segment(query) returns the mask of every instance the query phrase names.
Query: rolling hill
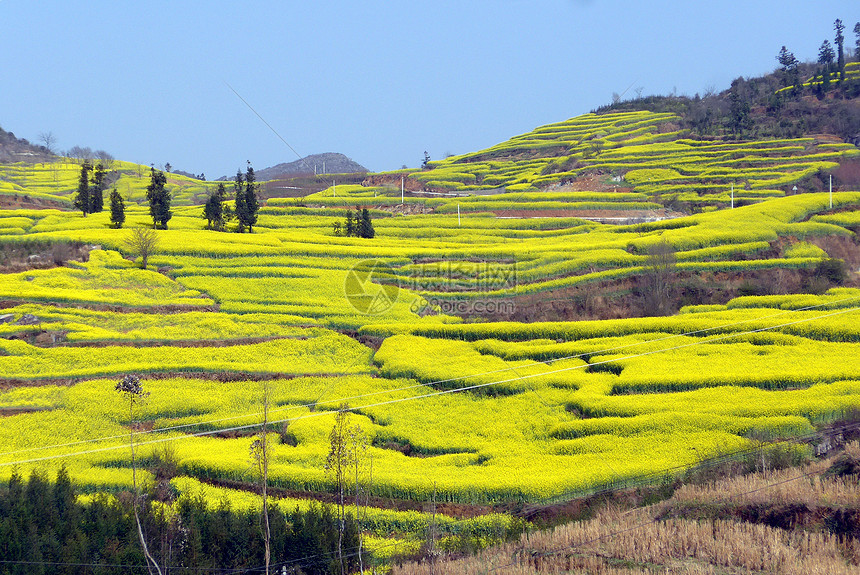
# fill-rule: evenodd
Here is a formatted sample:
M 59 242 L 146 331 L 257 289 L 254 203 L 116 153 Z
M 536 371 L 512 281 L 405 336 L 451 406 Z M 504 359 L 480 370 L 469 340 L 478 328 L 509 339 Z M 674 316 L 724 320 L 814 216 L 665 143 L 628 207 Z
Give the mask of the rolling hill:
M 120 161 L 112 164 L 112 183 L 127 199 L 125 228 L 114 229 L 106 211 L 85 216 L 70 209 L 81 165 L 71 160 L 0 163 L 0 194 L 11 208 L 0 210 L 0 324 L 0 485 L 15 485 L 19 476 L 54 477 L 63 468 L 85 502 L 113 494 L 121 506 L 140 483 L 149 491 L 145 508 L 166 518 L 193 503 L 221 514 L 259 510 L 260 467 L 252 460 L 265 438 L 271 505 L 282 511 L 317 509 L 346 514 L 363 540 L 368 566 L 386 568 L 399 556 L 426 553 L 428 538 L 443 551 L 463 554 L 512 538 L 585 499 L 613 494 L 630 501 L 669 496 L 693 475 L 708 473 L 714 462 L 746 469 L 806 463 L 857 434 L 860 361 L 860 191 L 849 182 L 860 150 L 836 133 L 769 133 L 771 121 L 733 128 L 728 116 L 715 115 L 706 129 L 691 125 L 693 103 L 668 99 L 625 103 L 544 126 L 482 150 L 429 163 L 427 169 L 363 175 L 359 183 L 306 177 L 312 192 L 268 199 L 251 233 L 208 230 L 200 206 L 216 183 L 169 174 L 174 214 L 145 267 L 128 231 L 153 225 L 144 200 L 148 168 Z M 334 431 L 345 419 L 353 454 L 345 487 L 330 470 Z M 648 523 L 693 530 L 689 506 L 679 497 L 665 515 L 648 515 Z M 356 206 L 373 218 L 373 239 L 337 233 Z M 126 375 L 137 375 L 149 396 L 137 405 L 115 391 Z M 837 106 L 835 95 L 785 94 L 784 105 Z M 840 555 L 837 538 L 823 538 L 833 565 L 856 569 L 856 556 Z M 147 534 L 162 561 L 170 554 L 155 523 Z M 64 209 L 23 208 L 23 201 L 51 201 Z M 341 487 L 360 504 L 338 511 Z M 853 102 L 851 77 L 840 88 L 840 102 Z M 591 561 L 625 564 L 615 551 Z M 628 528 L 632 524 L 611 517 L 603 523 Z M 179 531 L 176 548 L 192 548 Z

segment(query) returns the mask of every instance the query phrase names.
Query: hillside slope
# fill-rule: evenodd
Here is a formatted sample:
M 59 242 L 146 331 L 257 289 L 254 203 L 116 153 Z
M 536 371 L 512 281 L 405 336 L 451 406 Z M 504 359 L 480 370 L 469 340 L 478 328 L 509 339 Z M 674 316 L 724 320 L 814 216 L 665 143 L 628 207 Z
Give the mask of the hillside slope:
M 398 186 L 405 177 L 405 190 L 420 194 L 478 195 L 499 194 L 498 203 L 515 204 L 523 193 L 564 189 L 603 191 L 610 188 L 644 195 L 650 201 L 687 212 L 754 202 L 770 197 L 828 189 L 832 175 L 837 190 L 857 189 L 860 179 L 860 61 L 846 65 L 846 80 L 840 84 L 834 72 L 828 89 L 821 88 L 820 76 L 809 76 L 800 87 L 787 89 L 777 73 L 758 78 L 735 80 L 729 90 L 704 97 L 649 97 L 617 102 L 587 114 L 540 127 L 486 149 L 427 163 L 424 170 L 392 172 L 370 178 L 367 184 Z
M 0 163 L 19 162 L 28 162 L 32 163 L 45 161 L 53 156 L 44 146 L 39 146 L 31 144 L 28 140 L 17 138 L 12 132 L 8 132 L 0 128 Z

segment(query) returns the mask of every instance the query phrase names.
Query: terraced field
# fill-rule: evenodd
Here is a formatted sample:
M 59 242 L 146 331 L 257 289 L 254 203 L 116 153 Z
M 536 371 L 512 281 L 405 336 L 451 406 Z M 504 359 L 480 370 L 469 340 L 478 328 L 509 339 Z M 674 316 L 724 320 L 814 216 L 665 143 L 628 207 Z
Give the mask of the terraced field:
M 860 62 L 847 62 L 845 65 L 845 82 L 855 81 L 860 78 Z M 805 88 L 814 88 L 822 84 L 822 75 L 815 76 L 806 78 L 800 85 Z M 832 85 L 838 85 L 841 81 L 839 72 L 828 72 L 828 82 Z M 778 90 L 781 92 L 788 92 L 794 88 L 790 86 Z
M 644 112 L 598 115 L 590 114 L 542 127 L 482 151 L 451 157 L 431 164 L 429 170 L 408 174 L 429 188 L 453 191 L 472 191 L 503 187 L 509 192 L 527 192 L 545 189 L 587 174 L 611 176 L 632 195 L 623 197 L 625 202 L 630 202 L 655 201 L 684 201 L 704 205 L 726 207 L 732 203 L 732 189 L 735 202 L 756 202 L 766 198 L 782 196 L 796 185 L 802 190 L 805 178 L 836 167 L 839 161 L 860 154 L 854 146 L 825 139 L 804 138 L 732 142 L 691 140 L 678 127 L 680 118 L 671 114 Z
M 37 164 L 18 163 L 14 164 L 0 164 L 0 195 L 8 198 L 23 197 L 47 200 L 71 208 L 78 185 L 82 163 L 64 158 L 57 158 L 56 161 Z M 146 204 L 146 187 L 149 183 L 149 167 L 133 163 L 113 160 L 107 167 L 109 190 L 116 188 L 127 203 Z M 177 174 L 169 173 L 166 187 L 172 195 L 174 205 L 185 205 L 198 204 L 205 201 L 206 197 L 214 188 L 216 184 L 193 179 Z
M 597 169 L 624 176 L 627 192 L 531 191 L 462 197 L 401 198 L 388 187 L 337 186 L 301 200 L 269 201 L 251 235 L 205 231 L 201 206 L 178 206 L 146 270 L 137 267 L 126 245 L 129 229 L 110 229 L 108 215 L 55 210 L 0 210 L 0 243 L 79 242 L 92 246 L 88 262 L 0 275 L 4 320 L 0 332 L 0 477 L 66 465 L 74 481 L 88 492 L 123 490 L 132 483 L 127 432 L 134 424 L 144 462 L 170 444 L 180 474 L 171 480 L 176 493 L 251 505 L 246 489 L 255 477 L 249 458 L 250 435 L 260 429 L 263 394 L 268 392 L 272 447 L 269 481 L 286 496 L 329 499 L 335 483 L 324 467 L 336 411 L 346 403 L 370 443 L 359 476 L 378 505 L 363 524 L 378 560 L 419 546 L 430 517 L 420 511 L 431 498 L 457 512 L 439 521 L 450 544 L 466 532 L 481 546 L 522 526 L 512 515 L 490 513 L 493 505 L 549 503 L 607 487 L 661 481 L 711 457 L 760 447 L 770 439 L 802 435 L 859 408 L 860 289 L 836 288 L 823 295 L 747 296 L 718 305 L 688 306 L 674 316 L 596 321 L 523 323 L 465 321 L 453 311 L 514 305 L 524 297 L 556 294 L 581 285 L 602 286 L 651 273 L 655 248 L 668 247 L 676 272 L 721 277 L 748 271 L 811 272 L 829 259 L 832 239 L 855 246 L 860 191 L 829 194 L 760 194 L 751 205 L 632 225 L 607 225 L 572 217 L 498 218 L 503 209 L 603 210 L 620 203 L 633 210 L 650 211 L 671 194 L 694 194 L 711 206 L 733 180 L 753 197 L 757 190 L 779 190 L 855 152 L 810 141 L 737 143 L 684 141 L 671 127 L 675 118 L 661 113 L 583 117 L 547 127 L 482 152 L 448 159 L 413 178 L 459 172 L 457 192 L 525 183 L 531 188 Z M 334 226 L 355 203 L 373 207 L 375 239 L 335 236 Z M 114 385 L 126 373 L 142 374 L 148 395 L 133 423 Z M 50 186 L 19 174 L 16 193 L 48 194 Z M 126 228 L 151 223 L 145 207 L 129 206 Z M 576 161 L 555 172 L 547 168 L 561 148 Z M 809 446 L 796 446 L 797 458 L 809 457 Z M 189 203 L 197 191 L 190 185 L 181 192 Z

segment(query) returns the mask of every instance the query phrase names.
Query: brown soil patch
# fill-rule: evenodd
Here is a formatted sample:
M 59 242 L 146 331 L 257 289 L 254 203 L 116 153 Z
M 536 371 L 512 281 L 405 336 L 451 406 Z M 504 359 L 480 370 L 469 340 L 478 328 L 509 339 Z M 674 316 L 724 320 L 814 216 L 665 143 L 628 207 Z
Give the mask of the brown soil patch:
M 389 187 L 398 191 L 401 189 L 401 178 L 403 178 L 403 189 L 407 192 L 416 192 L 424 190 L 423 186 L 419 181 L 411 179 L 405 176 L 397 175 L 378 174 L 369 176 L 361 182 L 363 186 L 378 187 Z
M 397 215 L 421 215 L 427 213 L 431 213 L 435 210 L 428 208 L 421 204 L 409 203 L 405 204 L 401 204 L 386 206 L 374 206 L 374 209 L 388 212 Z M 407 197 L 415 197 L 410 195 Z
M 343 334 L 354 339 L 361 344 L 371 349 L 375 352 L 380 348 L 385 338 L 375 336 L 360 334 L 354 330 L 340 330 Z
M 4 245 L 0 254 L 0 273 L 17 273 L 37 269 L 50 269 L 63 266 L 67 261 L 87 262 L 89 258 L 89 253 L 95 247 L 90 245 L 77 243 L 65 243 L 61 242 L 45 245 L 36 242 L 30 245 L 25 242 L 19 245 L 11 244 Z
M 70 209 L 69 204 L 64 202 L 56 201 L 45 198 L 37 198 L 24 195 L 10 195 L 4 194 L 0 196 L 0 209 L 57 209 L 67 211 Z
M 9 299 L 0 301 L 0 309 L 12 308 L 24 304 L 37 303 L 41 305 L 62 308 L 76 308 L 119 313 L 173 314 L 193 311 L 212 312 L 217 312 L 220 308 L 218 304 L 208 305 L 162 305 L 142 307 L 76 302 L 41 301 L 37 302 L 27 299 L 14 300 Z
M 123 341 L 99 341 L 65 342 L 59 346 L 66 347 L 90 347 L 94 348 L 113 347 L 160 347 L 164 346 L 188 348 L 213 347 L 228 347 L 261 343 L 269 341 L 284 339 L 307 340 L 309 336 L 270 336 L 266 337 L 252 337 L 217 340 L 171 340 L 161 341 L 145 340 Z
M 574 180 L 558 186 L 551 186 L 547 191 L 559 192 L 590 191 L 606 192 L 610 191 L 629 192 L 633 189 L 627 182 L 613 182 L 607 176 L 590 174 L 578 177 Z
M 545 292 L 504 298 L 499 302 L 511 302 L 514 306 L 498 305 L 494 314 L 487 311 L 458 313 L 467 320 L 532 322 L 551 321 L 574 321 L 642 317 L 647 315 L 640 277 L 631 277 L 611 281 L 591 282 Z M 672 313 L 687 305 L 722 304 L 739 295 L 750 295 L 743 290 L 760 290 L 760 295 L 771 293 L 805 293 L 805 287 L 810 272 L 802 270 L 769 269 L 741 272 L 693 273 L 676 273 L 673 282 L 673 289 L 669 306 Z M 451 293 L 451 298 L 456 299 L 457 293 Z
M 492 213 L 500 217 L 536 218 L 559 217 L 569 217 L 598 220 L 606 220 L 606 223 L 610 223 L 622 225 L 626 224 L 675 218 L 686 215 L 666 209 L 658 210 L 593 210 L 559 209 L 536 210 L 520 209 L 493 210 Z
M 437 513 L 458 519 L 467 519 L 484 515 L 498 511 L 491 506 L 436 502 L 435 508 Z M 428 512 L 430 503 L 426 502 L 380 497 L 370 497 L 368 503 L 369 507 L 400 511 L 409 511 Z M 277 488 L 269 486 L 267 490 L 268 494 L 275 497 L 313 500 L 331 504 L 337 504 L 336 494 L 322 492 L 315 492 Z M 231 480 L 211 479 L 198 479 L 203 482 L 214 486 L 225 487 L 255 493 L 260 493 L 258 485 Z
M 305 376 L 304 374 L 282 373 L 217 372 L 166 371 L 141 374 L 143 379 L 196 379 L 223 382 L 252 381 L 266 381 L 282 379 L 287 380 Z M 51 377 L 28 379 L 6 378 L 0 378 L 0 392 L 17 387 L 35 387 L 47 385 L 59 385 L 70 386 L 82 381 L 101 379 L 112 379 L 119 378 L 121 374 L 101 374 L 76 377 Z M 346 373 L 322 373 L 318 374 L 310 374 L 314 377 L 329 378 L 346 376 Z
M 33 408 L 23 407 L 5 407 L 0 409 L 0 417 L 5 417 L 29 413 L 33 413 L 41 411 L 47 411 L 51 408 L 39 408 L 31 407 Z

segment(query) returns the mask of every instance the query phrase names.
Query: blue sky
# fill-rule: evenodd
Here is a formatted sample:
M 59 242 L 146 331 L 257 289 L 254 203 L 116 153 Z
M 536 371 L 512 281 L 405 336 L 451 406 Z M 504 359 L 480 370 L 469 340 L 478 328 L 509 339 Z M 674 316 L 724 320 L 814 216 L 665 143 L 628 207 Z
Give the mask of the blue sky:
M 484 148 L 543 124 L 564 120 L 610 102 L 613 93 L 684 94 L 725 89 L 737 76 L 754 76 L 774 70 L 779 47 L 786 45 L 800 60 L 814 60 L 823 39 L 833 40 L 833 21 L 840 17 L 846 25 L 846 46 L 854 47 L 853 24 L 860 20 L 860 1 L 796 0 L 733 2 L 550 0 L 383 2 L 272 1 L 222 2 L 138 2 L 0 0 L 0 127 L 36 142 L 41 132 L 52 131 L 61 150 L 77 145 L 107 150 L 120 159 L 159 165 L 169 162 L 176 168 L 215 177 L 233 173 L 250 159 L 257 169 L 298 158 L 229 88 L 228 83 L 301 155 L 340 151 L 374 171 L 418 166 L 426 149 L 434 159 Z

